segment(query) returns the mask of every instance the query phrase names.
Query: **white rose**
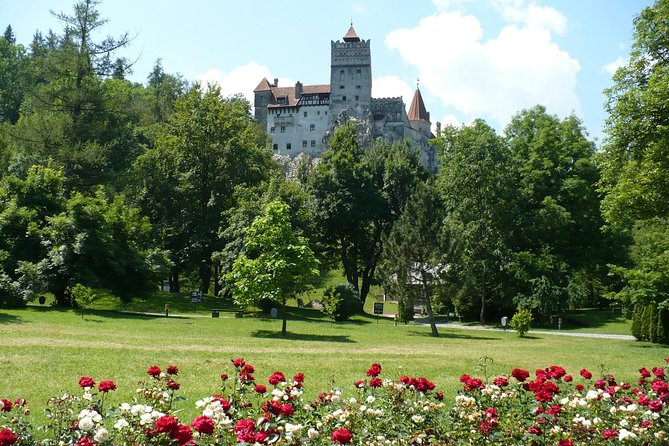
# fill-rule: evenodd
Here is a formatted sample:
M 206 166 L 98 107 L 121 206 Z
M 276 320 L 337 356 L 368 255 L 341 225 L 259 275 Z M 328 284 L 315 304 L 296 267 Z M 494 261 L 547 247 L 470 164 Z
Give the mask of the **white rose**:
M 78 421 L 79 430 L 80 429 L 84 431 L 88 431 L 94 428 L 94 423 L 92 419 L 87 416 Z
M 129 426 L 129 423 L 124 418 L 120 418 L 114 425 L 114 428 L 120 430 L 124 428 Z
M 108 440 L 109 436 L 109 432 L 103 427 L 99 429 L 95 433 L 94 437 L 94 441 L 99 442 L 103 442 Z
M 319 432 L 315 429 L 310 427 L 307 433 L 308 438 L 311 440 L 317 439 L 319 436 Z
M 425 420 L 423 416 L 418 415 L 414 415 L 413 417 L 412 415 L 412 421 L 417 424 L 419 424 L 423 422 Z

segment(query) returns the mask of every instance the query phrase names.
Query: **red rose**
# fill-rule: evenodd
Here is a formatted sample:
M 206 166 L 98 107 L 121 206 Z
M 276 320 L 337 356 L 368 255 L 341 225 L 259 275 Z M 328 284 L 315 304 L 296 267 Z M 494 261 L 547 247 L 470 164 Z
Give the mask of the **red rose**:
M 652 370 L 656 377 L 662 379 L 666 378 L 665 377 L 665 372 L 663 368 L 659 367 L 654 367 Z
M 459 380 L 461 383 L 465 383 L 473 378 L 468 374 L 462 374 L 459 379 Z
M 168 415 L 163 415 L 155 421 L 155 427 L 157 432 L 167 433 L 171 433 L 172 431 L 176 429 L 179 424 L 178 420 L 172 416 Z
M 295 411 L 295 409 L 292 405 L 288 404 L 282 404 L 280 408 L 280 414 L 285 417 L 291 416 Z
M 562 378 L 566 373 L 565 369 L 561 367 L 553 365 L 549 367 L 548 372 L 548 373 L 553 379 L 558 380 Z
M 116 385 L 114 381 L 108 380 L 104 380 L 99 383 L 98 388 L 99 391 L 105 393 L 116 389 Z
M 245 374 L 251 374 L 255 372 L 254 366 L 253 366 L 250 364 L 244 364 L 242 368 L 242 373 Z
M 255 386 L 255 392 L 260 393 L 258 394 L 263 394 L 267 392 L 267 387 L 261 384 L 259 384 Z
M 348 429 L 344 428 L 340 428 L 333 431 L 331 436 L 332 442 L 339 444 L 348 444 L 351 442 L 353 435 Z
M 227 378 L 229 378 L 227 374 L 221 374 L 220 376 L 221 380 L 225 381 L 229 379 Z
M 180 388 L 180 384 L 177 382 L 171 379 L 167 385 L 167 387 L 171 390 L 179 390 Z
M 582 384 L 578 384 L 575 386 L 576 390 L 581 391 L 585 390 L 584 389 L 584 386 Z
M 233 365 L 237 368 L 240 368 L 244 366 L 245 364 L 245 362 L 243 358 L 237 358 L 232 360 Z
M 173 365 L 168 365 L 166 369 L 166 372 L 171 375 L 177 375 L 179 370 L 178 371 L 178 367 Z
M 199 433 L 204 434 L 210 435 L 213 433 L 215 426 L 214 420 L 206 416 L 197 416 L 191 423 L 191 427 Z
M 147 371 L 147 374 L 153 377 L 156 377 L 160 375 L 161 371 L 161 369 L 155 365 L 151 366 L 150 366 Z
M 5 412 L 9 412 L 12 408 L 13 405 L 12 402 L 6 399 L 2 399 L 0 402 L 2 403 L 0 406 L 0 410 Z
M 242 443 L 255 443 L 255 422 L 251 419 L 241 419 L 235 424 L 234 428 L 234 432 L 237 438 L 237 442 Z
M 573 377 L 570 375 L 566 375 L 563 377 L 563 381 L 566 382 L 571 382 L 573 381 Z
M 286 382 L 285 376 L 282 372 L 278 371 L 275 371 L 268 379 L 268 380 L 270 384 L 275 386 L 281 382 Z
M 8 446 L 12 445 L 18 441 L 19 437 L 12 432 L 11 430 L 7 429 L 1 429 L 0 432 L 0 446 Z
M 580 371 L 580 375 L 585 379 L 591 379 L 592 377 L 592 373 L 586 369 L 581 369 Z
M 435 397 L 438 401 L 442 401 L 444 397 L 444 396 L 443 392 L 438 392 Z
M 529 372 L 527 370 L 519 369 L 512 369 L 511 376 L 520 382 L 524 382 L 529 376 Z
M 653 400 L 648 403 L 648 407 L 650 411 L 656 412 L 660 412 L 662 409 L 663 405 L 662 401 L 658 400 Z
M 652 426 L 652 422 L 647 420 L 643 421 L 642 420 L 639 424 L 640 427 L 646 429 L 650 429 Z
M 370 387 L 381 387 L 382 385 L 382 381 L 380 378 L 374 377 L 375 378 L 371 378 L 369 383 Z
M 655 379 L 651 384 L 651 389 L 658 394 L 662 394 L 667 393 L 669 392 L 669 385 L 664 381 L 659 379 Z
M 227 415 L 230 409 L 231 409 L 231 405 L 229 401 L 219 394 L 214 394 L 216 395 L 212 395 L 212 397 L 214 401 L 218 401 L 221 405 L 222 408 Z
M 192 439 L 192 432 L 190 427 L 182 424 L 179 424 L 171 431 L 170 436 L 171 438 L 177 441 L 180 446 L 188 444 Z
M 377 363 L 373 363 L 367 372 L 367 376 L 373 377 L 377 377 L 381 372 L 381 365 Z
M 537 435 L 537 436 L 542 434 L 542 430 L 537 426 L 532 426 L 528 429 L 528 433 L 532 435 Z
M 92 378 L 84 376 L 79 379 L 79 383 L 80 387 L 85 388 L 91 388 L 95 386 L 95 382 Z
M 299 373 L 295 375 L 294 374 L 293 381 L 296 383 L 302 384 L 305 378 L 304 374 L 303 373 Z
M 76 446 L 95 446 L 95 443 L 86 436 L 85 436 L 78 441 L 77 440 Z
M 557 444 L 557 446 L 573 446 L 573 442 L 569 439 L 565 439 L 563 440 L 559 440 Z
M 496 385 L 500 387 L 503 387 L 508 386 L 509 383 L 507 378 L 505 377 L 498 377 L 492 382 Z
M 603 390 L 606 386 L 606 381 L 602 379 L 600 379 L 596 381 L 594 385 L 595 388 Z
M 614 439 L 618 436 L 619 432 L 617 430 L 613 429 L 608 429 L 603 431 L 602 435 L 605 440 L 610 440 Z
M 642 377 L 644 378 L 648 378 L 652 375 L 651 374 L 646 368 L 640 368 L 639 371 Z
M 364 381 L 360 380 L 354 383 L 354 385 L 356 388 L 360 388 L 364 387 Z

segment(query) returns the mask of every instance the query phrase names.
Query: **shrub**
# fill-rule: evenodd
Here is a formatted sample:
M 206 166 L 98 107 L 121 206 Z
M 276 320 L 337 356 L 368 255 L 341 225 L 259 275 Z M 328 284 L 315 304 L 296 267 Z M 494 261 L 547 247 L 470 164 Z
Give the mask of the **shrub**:
M 514 330 L 516 330 L 521 337 L 529 331 L 533 317 L 531 311 L 527 309 L 519 309 L 512 318 L 510 325 Z
M 329 287 L 325 291 L 323 297 L 323 313 L 337 321 L 344 321 L 357 312 L 361 310 L 362 305 L 358 293 L 352 285 L 347 283 Z

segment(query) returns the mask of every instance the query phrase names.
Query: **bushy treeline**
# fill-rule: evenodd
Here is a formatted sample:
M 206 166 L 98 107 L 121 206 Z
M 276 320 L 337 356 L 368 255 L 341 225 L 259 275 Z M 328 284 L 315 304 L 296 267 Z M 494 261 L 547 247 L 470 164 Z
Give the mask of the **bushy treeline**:
M 635 21 L 637 39 L 630 62 L 617 73 L 609 97 L 609 137 L 599 152 L 576 117 L 557 118 L 541 106 L 519 112 L 500 134 L 480 119 L 461 127 L 446 127 L 434 141 L 440 156 L 440 172 L 427 173 L 408 144 L 379 141 L 363 148 L 355 122 L 337 128 L 319 164 L 300 166 L 298 180 L 288 180 L 271 155 L 269 135 L 252 118 L 250 104 L 240 96 L 222 98 L 218 87 L 192 84 L 178 75 L 165 73 L 159 59 L 144 85 L 125 79 L 132 65 L 113 52 L 130 42 L 127 35 L 95 41 L 92 32 L 103 26 L 95 0 L 80 0 L 71 15 L 59 14 L 63 31 L 36 34 L 28 48 L 18 44 L 9 26 L 0 41 L 0 306 L 20 306 L 40 293 L 51 292 L 59 305 L 77 305 L 70 291 L 75 284 L 108 289 L 126 300 L 156 288 L 161 278 L 168 278 L 172 291 L 181 291 L 184 281 L 206 293 L 230 297 L 235 288 L 225 281 L 239 256 L 254 260 L 246 241 L 247 229 L 277 200 L 289 205 L 289 227 L 306 241 L 318 258 L 321 271 L 341 266 L 352 291 L 364 301 L 375 284 L 399 299 L 401 318 L 412 318 L 415 306 L 423 307 L 434 324 L 435 313 L 454 310 L 460 317 L 485 322 L 522 308 L 531 310 L 536 321 L 545 322 L 568 307 L 607 305 L 611 296 L 631 310 L 647 304 L 666 314 L 666 260 L 668 196 L 665 114 L 655 113 L 668 95 L 663 28 L 669 9 L 665 0 L 644 11 Z M 637 327 L 640 338 L 652 338 Z

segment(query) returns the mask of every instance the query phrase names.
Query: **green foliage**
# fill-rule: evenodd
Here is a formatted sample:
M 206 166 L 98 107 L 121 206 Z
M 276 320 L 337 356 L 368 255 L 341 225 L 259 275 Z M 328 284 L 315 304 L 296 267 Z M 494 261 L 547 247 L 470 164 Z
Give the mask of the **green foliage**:
M 361 311 L 361 301 L 355 288 L 350 283 L 328 287 L 323 294 L 322 302 L 323 306 L 323 313 L 336 321 L 340 322 L 348 320 L 351 316 Z
M 95 291 L 91 288 L 85 286 L 79 283 L 77 283 L 72 287 L 70 291 L 73 301 L 75 301 L 77 305 L 82 308 L 87 308 L 91 306 L 95 301 L 98 297 Z
M 659 307 L 652 303 L 650 304 L 637 304 L 634 308 L 631 331 L 633 336 L 638 340 L 656 343 L 669 343 L 669 330 L 666 329 L 669 325 L 669 310 L 665 307 Z
M 359 293 L 361 300 L 366 298 L 373 280 L 382 250 L 382 237 L 389 232 L 394 222 L 399 216 L 417 181 L 425 176 L 425 171 L 421 166 L 417 154 L 405 144 L 390 145 L 386 142 L 377 142 L 370 148 L 363 148 L 357 140 L 356 127 L 350 123 L 336 129 L 329 146 L 315 172 L 310 178 L 310 186 L 315 198 L 315 227 L 319 229 L 319 239 L 326 257 L 338 259 L 342 264 L 347 280 Z
M 508 255 L 513 219 L 515 212 L 513 167 L 508 146 L 496 132 L 482 120 L 476 120 L 473 124 L 459 128 L 446 128 L 437 142 L 440 149 L 441 166 L 438 183 L 444 201 L 446 217 L 444 223 L 449 233 L 453 235 L 458 254 L 459 279 L 462 291 L 470 293 L 467 298 L 480 302 L 479 320 L 484 325 L 488 317 L 487 307 L 492 302 L 501 305 L 509 305 L 502 288 L 504 265 Z
M 443 208 L 440 196 L 433 181 L 418 183 L 414 192 L 406 203 L 402 213 L 394 225 L 388 236 L 384 237 L 384 249 L 380 266 L 381 280 L 385 287 L 400 303 L 400 319 L 404 322 L 413 318 L 414 302 L 421 302 L 425 304 L 434 336 L 438 336 L 435 318 L 435 311 L 441 297 L 437 290 L 446 280 L 446 274 L 453 259 L 449 257 L 450 241 L 442 227 L 443 215 Z
M 287 300 L 294 297 L 307 289 L 311 280 L 318 276 L 318 262 L 304 238 L 295 234 L 290 222 L 290 207 L 278 200 L 269 204 L 262 215 L 256 218 L 248 228 L 244 251 L 234 262 L 232 270 L 224 276 L 224 280 L 233 286 L 233 297 L 236 303 L 243 306 L 254 305 L 261 299 L 269 299 L 278 302 L 281 306 L 283 321 L 282 334 L 286 335 L 286 324 L 287 316 L 285 310 Z
M 516 311 L 510 322 L 510 327 L 518 332 L 519 336 L 523 337 L 529 330 L 533 319 L 532 313 L 529 309 L 521 308 Z

